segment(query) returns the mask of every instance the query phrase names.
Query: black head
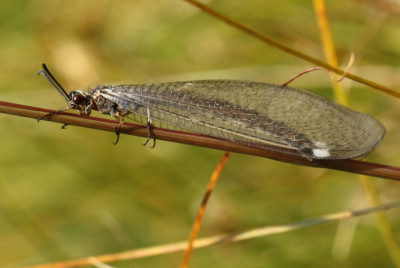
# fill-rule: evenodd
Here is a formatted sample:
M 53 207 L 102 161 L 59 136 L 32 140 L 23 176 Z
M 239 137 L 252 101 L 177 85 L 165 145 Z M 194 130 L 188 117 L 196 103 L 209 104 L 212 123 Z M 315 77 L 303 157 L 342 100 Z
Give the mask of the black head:
M 91 99 L 89 95 L 86 92 L 82 91 L 71 91 L 68 96 L 70 100 L 69 102 L 68 102 L 71 107 L 72 108 L 78 110 L 81 114 L 90 115 L 91 111 Z

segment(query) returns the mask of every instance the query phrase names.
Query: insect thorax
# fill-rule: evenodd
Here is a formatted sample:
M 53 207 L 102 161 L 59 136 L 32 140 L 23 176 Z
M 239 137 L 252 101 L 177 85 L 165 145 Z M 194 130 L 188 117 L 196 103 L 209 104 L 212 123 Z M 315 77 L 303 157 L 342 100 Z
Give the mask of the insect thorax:
M 97 111 L 102 114 L 108 114 L 117 118 L 126 116 L 126 115 L 130 113 L 130 112 L 125 109 L 121 106 L 114 102 L 103 97 L 99 89 L 94 89 L 91 95 L 91 101 L 92 109 Z

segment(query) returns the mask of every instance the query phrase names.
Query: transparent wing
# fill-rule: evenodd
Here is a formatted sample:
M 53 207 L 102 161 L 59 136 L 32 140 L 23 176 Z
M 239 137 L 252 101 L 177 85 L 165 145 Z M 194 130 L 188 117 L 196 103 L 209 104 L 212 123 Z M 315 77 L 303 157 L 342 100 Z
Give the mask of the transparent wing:
M 149 109 L 151 119 L 161 122 L 171 129 L 179 129 L 247 144 L 253 146 L 305 156 L 312 159 L 338 159 L 353 158 L 365 155 L 374 149 L 384 136 L 385 129 L 378 121 L 367 115 L 346 108 L 315 94 L 304 90 L 270 84 L 244 81 L 220 80 L 180 82 L 146 85 L 118 86 L 104 89 L 104 96 L 133 113 L 147 117 L 147 110 Z

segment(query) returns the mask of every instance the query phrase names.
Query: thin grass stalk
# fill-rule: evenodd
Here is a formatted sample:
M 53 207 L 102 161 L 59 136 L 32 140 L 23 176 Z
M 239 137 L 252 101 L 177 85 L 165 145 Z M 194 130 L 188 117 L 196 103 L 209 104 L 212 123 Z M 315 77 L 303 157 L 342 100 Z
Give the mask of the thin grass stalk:
M 189 260 L 194 244 L 199 232 L 201 223 L 210 197 L 212 192 L 225 164 L 228 159 L 230 152 L 225 152 L 225 153 L 219 162 L 211 177 L 209 182 L 205 193 L 203 199 L 199 208 L 194 222 L 190 233 L 187 245 L 181 264 L 180 268 L 187 268 L 188 266 Z
M 313 0 L 314 7 L 323 47 L 325 56 L 329 64 L 335 67 L 337 67 L 338 62 L 333 41 L 332 40 L 325 7 L 324 0 Z M 396 267 L 400 268 L 400 248 L 396 240 L 391 226 L 385 213 L 383 211 L 375 214 L 379 231 L 385 243 L 387 249 Z M 378 192 L 371 180 L 368 176 L 358 175 L 359 181 L 364 190 L 364 191 L 372 206 L 377 206 L 381 204 Z M 336 100 L 343 105 L 348 105 L 348 100 L 344 90 L 341 84 L 337 83 L 331 79 L 334 90 Z
M 355 81 L 369 86 L 381 92 L 400 99 L 400 92 L 395 91 L 378 83 L 372 81 L 358 76 L 326 63 L 283 44 L 267 36 L 240 23 L 205 5 L 197 1 L 193 0 L 182 0 L 199 8 L 203 11 L 221 21 L 235 28 L 260 40 L 276 48 L 294 56 L 324 68 L 333 72 L 337 74 L 342 75 L 350 79 Z
M 375 207 L 351 211 L 346 211 L 330 214 L 328 214 L 318 218 L 309 219 L 287 224 L 272 226 L 267 226 L 248 230 L 240 233 L 232 234 L 226 234 L 197 239 L 194 244 L 194 248 L 201 248 L 219 244 L 236 242 L 288 232 L 311 226 L 350 218 L 363 216 L 378 211 L 382 211 L 391 209 L 400 208 L 400 202 L 393 202 Z M 177 252 L 185 250 L 188 241 L 182 241 L 174 243 L 150 247 L 126 251 L 116 253 L 61 262 L 25 267 L 26 268 L 67 268 L 87 266 L 93 264 L 93 258 L 102 263 L 109 263 L 118 261 L 138 259 Z
M 396 267 L 400 267 L 400 248 L 395 236 L 393 229 L 390 224 L 387 215 L 384 211 L 374 213 L 376 217 L 378 228 L 387 249 Z M 381 204 L 380 198 L 375 186 L 371 180 L 370 177 L 362 175 L 358 175 L 367 197 L 369 199 L 369 203 L 375 206 Z
M 314 8 L 315 12 L 320 35 L 324 52 L 325 57 L 328 63 L 329 64 L 335 67 L 338 67 L 338 62 L 333 41 L 331 36 L 330 29 L 328 22 L 328 19 L 326 15 L 325 8 L 323 0 L 313 0 Z M 342 84 L 334 81 L 331 76 L 331 80 L 334 91 L 335 98 L 337 102 L 343 105 L 348 106 L 348 100 L 345 91 L 342 86 Z

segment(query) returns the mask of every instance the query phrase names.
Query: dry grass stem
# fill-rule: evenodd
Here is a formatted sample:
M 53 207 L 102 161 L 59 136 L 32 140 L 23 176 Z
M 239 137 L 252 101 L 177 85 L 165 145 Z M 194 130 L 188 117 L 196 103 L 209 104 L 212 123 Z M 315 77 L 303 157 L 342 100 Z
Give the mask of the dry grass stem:
M 224 156 L 221 159 L 213 173 L 211 177 L 205 193 L 201 204 L 198 211 L 194 222 L 192 228 L 188 241 L 188 245 L 187 245 L 182 261 L 180 268 L 184 268 L 188 267 L 188 264 L 195 240 L 197 237 L 206 207 L 209 199 L 217 181 L 224 166 L 231 152 L 225 152 Z
M 294 56 L 316 65 L 324 68 L 333 72 L 337 74 L 342 75 L 352 80 L 369 86 L 384 93 L 400 99 L 400 92 L 395 91 L 378 83 L 372 81 L 347 72 L 341 69 L 319 60 L 315 58 L 300 52 L 285 45 L 271 38 L 248 27 L 220 13 L 197 1 L 193 0 L 183 0 L 199 8 L 203 11 L 217 19 L 226 23 L 237 29 L 258 39 L 276 48 Z
M 252 229 L 241 233 L 225 235 L 219 235 L 211 237 L 199 239 L 194 242 L 194 248 L 201 248 L 223 243 L 234 242 L 267 236 L 296 230 L 302 228 L 324 223 L 341 220 L 353 217 L 357 217 L 380 211 L 392 209 L 400 207 L 400 202 L 394 202 L 360 210 L 339 212 L 339 213 L 328 214 L 319 218 L 310 219 L 288 224 L 273 226 L 269 226 Z M 97 256 L 94 258 L 101 263 L 107 263 L 117 261 L 137 259 L 182 251 L 186 248 L 187 242 L 185 241 L 175 243 L 156 246 L 117 253 L 105 255 Z M 64 268 L 79 267 L 93 264 L 93 257 L 62 262 L 26 267 L 27 268 Z
M 313 2 L 316 16 L 325 56 L 329 64 L 337 68 L 338 62 L 333 41 L 331 35 L 327 17 L 326 14 L 324 0 L 314 0 Z M 380 211 L 376 213 L 378 228 L 383 240 L 385 241 L 386 247 L 396 266 L 400 268 L 400 249 L 395 237 L 391 226 L 385 212 Z M 365 176 L 359 175 L 360 184 L 364 186 L 365 193 L 369 198 L 371 205 L 378 206 L 381 204 L 378 192 L 376 188 L 369 177 Z M 337 101 L 342 104 L 348 106 L 348 100 L 342 85 L 333 81 L 332 84 Z

